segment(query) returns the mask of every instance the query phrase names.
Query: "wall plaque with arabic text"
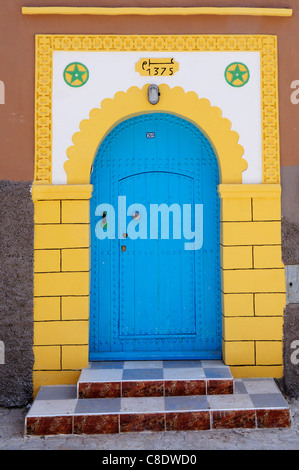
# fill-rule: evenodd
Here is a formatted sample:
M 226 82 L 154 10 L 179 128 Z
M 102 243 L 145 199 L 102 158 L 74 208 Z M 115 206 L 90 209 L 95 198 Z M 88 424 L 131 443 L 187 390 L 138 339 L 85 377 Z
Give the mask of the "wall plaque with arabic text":
M 174 58 L 141 58 L 136 64 L 135 68 L 136 72 L 139 72 L 141 76 L 170 76 L 179 70 L 179 63 L 175 62 Z

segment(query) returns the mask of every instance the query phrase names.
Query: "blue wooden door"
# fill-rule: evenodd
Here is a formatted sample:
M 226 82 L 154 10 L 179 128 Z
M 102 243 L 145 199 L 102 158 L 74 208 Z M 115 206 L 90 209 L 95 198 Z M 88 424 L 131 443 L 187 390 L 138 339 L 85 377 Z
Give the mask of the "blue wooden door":
M 90 309 L 90 360 L 151 359 L 211 359 L 221 358 L 221 320 L 219 242 L 219 201 L 217 191 L 219 177 L 217 160 L 211 145 L 202 132 L 193 124 L 178 117 L 164 113 L 152 113 L 131 118 L 116 126 L 103 141 L 96 155 L 91 178 L 94 189 L 91 204 L 91 286 Z

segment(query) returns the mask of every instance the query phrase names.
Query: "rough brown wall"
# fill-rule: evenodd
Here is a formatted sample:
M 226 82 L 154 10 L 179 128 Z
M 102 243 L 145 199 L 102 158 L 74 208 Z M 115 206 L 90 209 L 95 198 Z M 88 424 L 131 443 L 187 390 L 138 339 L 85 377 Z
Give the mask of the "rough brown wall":
M 295 349 L 292 345 L 293 341 L 299 341 L 299 304 L 288 304 L 285 309 L 284 322 L 284 374 L 282 386 L 283 386 L 283 390 L 288 396 L 295 397 L 299 397 L 299 365 L 292 362 L 291 358 L 293 353 L 298 349 L 298 345 Z M 296 353 L 298 359 L 299 354 Z
M 285 265 L 293 265 L 299 264 L 299 224 L 292 222 L 285 217 L 283 217 L 282 220 L 282 260 Z M 299 206 L 298 209 L 299 212 Z
M 283 330 L 284 340 L 284 375 L 282 385 L 285 393 L 290 396 L 299 396 L 299 364 L 294 364 L 291 359 L 292 354 L 294 350 L 291 346 L 293 342 L 299 340 L 299 304 L 287 304 L 284 313 L 284 326 Z M 292 222 L 285 218 L 282 218 L 282 258 L 285 265 L 299 265 L 299 224 Z
M 282 197 L 282 213 L 285 220 L 299 227 L 299 161 L 298 148 L 296 155 L 298 161 L 296 166 L 287 166 L 281 167 L 281 175 Z M 291 232 L 285 234 L 289 240 L 292 235 L 293 230 L 297 231 L 294 226 L 292 230 L 290 226 Z M 299 257 L 298 250 L 295 256 L 298 263 Z M 299 249 L 298 245 L 293 249 L 297 250 Z M 284 264 L 288 264 L 287 259 L 286 259 Z M 299 112 L 299 103 L 298 105 L 298 114 Z M 288 256 L 286 252 L 283 255 Z M 296 141 L 298 146 L 298 138 Z M 298 242 L 298 235 L 297 237 L 297 244 Z M 293 264 L 291 261 L 289 264 Z
M 282 260 L 285 265 L 299 265 L 299 166 L 281 168 L 282 200 Z M 290 396 L 299 396 L 299 364 L 294 364 L 291 359 L 294 348 L 291 347 L 292 343 L 299 340 L 299 304 L 287 304 L 285 308 L 284 317 L 284 375 L 282 383 L 283 388 L 286 394 Z
M 33 339 L 33 207 L 30 190 L 31 182 L 20 182 L 0 181 L 0 298 L 0 340 L 4 342 L 5 348 L 5 365 L 0 364 L 0 406 L 11 407 L 23 406 L 29 403 L 32 397 Z

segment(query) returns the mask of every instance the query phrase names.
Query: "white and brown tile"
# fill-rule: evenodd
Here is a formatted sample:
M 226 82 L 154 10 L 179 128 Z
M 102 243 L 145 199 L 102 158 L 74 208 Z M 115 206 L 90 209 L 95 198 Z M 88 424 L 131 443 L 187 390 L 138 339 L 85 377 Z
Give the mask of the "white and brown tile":
M 234 381 L 229 368 L 220 361 L 201 361 L 197 360 L 183 361 L 125 361 L 92 363 L 88 369 L 83 369 L 78 384 L 78 396 L 83 399 L 94 398 L 133 397 L 184 396 L 214 394 L 233 394 Z
M 152 432 L 242 428 L 247 429 L 286 427 L 290 427 L 290 415 L 288 405 L 273 379 L 235 379 L 234 394 L 200 394 L 176 396 L 177 395 L 135 396 L 81 399 L 77 397 L 76 386 L 50 386 L 41 388 L 26 418 L 26 431 L 28 435 L 87 434 L 99 434 L 154 431 Z

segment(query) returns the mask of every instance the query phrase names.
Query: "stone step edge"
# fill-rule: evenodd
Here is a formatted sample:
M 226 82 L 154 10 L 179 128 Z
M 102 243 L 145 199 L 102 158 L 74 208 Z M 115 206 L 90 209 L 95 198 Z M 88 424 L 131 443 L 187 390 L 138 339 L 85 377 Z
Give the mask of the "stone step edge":
M 40 436 L 66 434 L 70 435 L 87 434 L 116 434 L 126 432 L 140 432 L 191 431 L 219 429 L 251 429 L 274 428 L 286 428 L 291 426 L 289 408 L 279 408 L 243 409 L 213 409 L 175 411 L 140 412 L 86 413 L 66 414 L 38 416 L 27 416 L 25 422 L 25 436 Z
M 102 398 L 137 397 L 179 396 L 200 395 L 211 395 L 234 394 L 234 379 L 222 378 L 210 379 L 206 378 L 197 380 L 191 379 L 176 379 L 134 380 L 106 381 L 82 381 L 78 380 L 77 385 L 77 397 L 81 399 Z

